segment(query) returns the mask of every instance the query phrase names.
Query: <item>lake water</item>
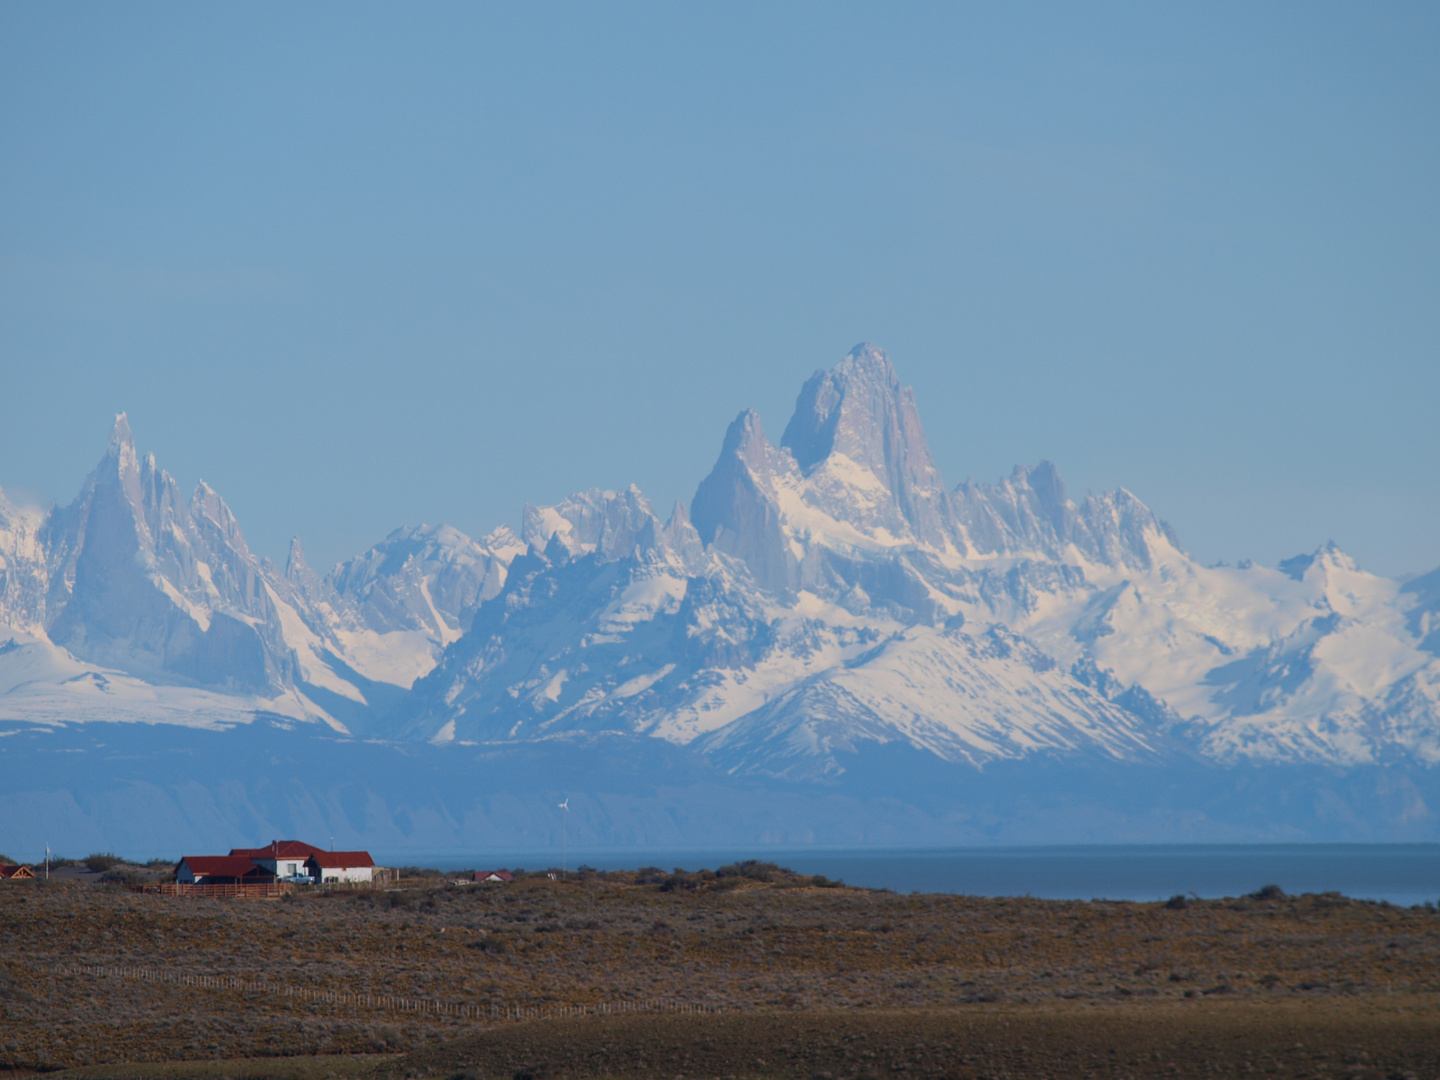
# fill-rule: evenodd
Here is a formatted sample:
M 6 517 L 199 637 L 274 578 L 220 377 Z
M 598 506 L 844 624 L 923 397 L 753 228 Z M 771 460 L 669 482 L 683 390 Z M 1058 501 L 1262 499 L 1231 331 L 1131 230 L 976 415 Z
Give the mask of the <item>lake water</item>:
M 698 870 L 752 857 L 775 862 L 805 874 L 822 874 L 857 886 L 902 892 L 927 892 L 1064 899 L 1118 899 L 1150 901 L 1185 893 L 1207 898 L 1244 895 L 1274 883 L 1290 894 L 1337 891 L 1351 897 L 1388 901 L 1403 906 L 1440 900 L 1440 844 L 1368 845 L 1302 845 L 1176 845 L 985 848 L 937 850 L 814 849 L 684 850 L 569 850 L 567 859 L 570 870 L 584 864 L 600 869 L 632 869 L 642 866 Z M 389 865 L 426 865 L 443 869 L 521 867 L 533 870 L 561 865 L 560 851 L 479 854 L 391 855 Z

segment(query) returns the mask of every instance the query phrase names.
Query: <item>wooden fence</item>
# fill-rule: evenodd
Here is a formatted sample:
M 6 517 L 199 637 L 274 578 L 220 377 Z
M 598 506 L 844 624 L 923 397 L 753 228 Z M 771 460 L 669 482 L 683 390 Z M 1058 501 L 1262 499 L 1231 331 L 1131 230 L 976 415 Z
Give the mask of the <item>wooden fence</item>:
M 426 1013 L 493 1022 L 649 1013 L 712 1013 L 722 1011 L 722 1007 L 714 1004 L 686 1002 L 671 998 L 653 998 L 635 1001 L 618 1000 L 586 1005 L 516 1006 L 455 1002 L 381 994 L 341 992 L 225 975 L 188 974 L 171 970 L 129 966 L 95 966 L 72 965 L 55 968 L 56 973 L 91 978 L 114 977 L 200 988 L 265 994 L 305 1001 L 393 1011 Z
M 167 896 L 221 898 L 273 898 L 292 892 L 298 887 L 292 882 L 273 882 L 222 884 L 164 882 L 160 883 L 130 884 L 126 887 L 133 893 Z M 360 892 L 384 890 L 388 882 L 398 880 L 392 876 L 368 882 L 329 882 L 299 886 L 313 892 Z
M 286 882 L 273 882 L 222 884 L 165 882 L 128 885 L 130 892 L 167 896 L 215 898 L 268 898 L 281 896 L 292 891 L 295 886 Z

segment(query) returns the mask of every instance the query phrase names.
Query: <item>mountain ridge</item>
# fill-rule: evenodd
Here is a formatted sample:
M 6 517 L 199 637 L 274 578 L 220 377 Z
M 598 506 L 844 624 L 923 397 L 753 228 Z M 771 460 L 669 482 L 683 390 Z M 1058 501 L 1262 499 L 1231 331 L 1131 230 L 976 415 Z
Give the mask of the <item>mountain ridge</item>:
M 996 483 L 946 485 L 930 453 L 914 397 L 880 348 L 867 343 L 805 382 L 778 445 L 748 408 L 727 427 L 713 469 L 663 521 L 638 487 L 578 492 L 552 506 L 525 506 L 518 533 L 503 526 L 477 541 L 448 526 L 405 526 L 323 576 L 310 569 L 297 537 L 282 569 L 254 555 L 226 502 L 202 480 L 187 500 L 152 455 L 139 456 L 124 413 L 118 416 L 104 455 L 71 504 L 40 513 L 0 500 L 0 725 L 49 727 L 103 718 L 210 728 L 265 721 L 402 744 L 474 749 L 587 738 L 660 741 L 696 754 L 725 776 L 788 784 L 834 784 L 899 745 L 957 768 L 983 771 L 999 762 L 1106 761 L 1119 767 L 1262 766 L 1433 768 L 1440 755 L 1440 570 L 1401 583 L 1365 573 L 1332 544 L 1274 567 L 1202 567 L 1163 520 L 1125 488 L 1072 501 L 1053 463 L 1020 466 Z

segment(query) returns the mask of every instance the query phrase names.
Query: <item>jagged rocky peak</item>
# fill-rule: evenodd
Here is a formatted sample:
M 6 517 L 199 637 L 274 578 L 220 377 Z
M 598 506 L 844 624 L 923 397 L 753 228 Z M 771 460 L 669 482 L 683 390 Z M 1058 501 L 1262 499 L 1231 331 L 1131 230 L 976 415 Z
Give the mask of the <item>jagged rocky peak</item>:
M 778 463 L 776 450 L 767 437 L 760 417 L 754 410 L 747 408 L 740 413 L 728 427 L 722 444 L 721 459 L 729 459 L 739 462 L 757 475 L 767 475 L 774 472 Z
M 0 624 L 31 632 L 39 631 L 44 623 L 47 582 L 46 551 L 39 537 L 47 515 L 43 509 L 15 503 L 0 489 Z
M 249 558 L 249 550 L 236 517 L 219 494 L 204 481 L 199 480 L 192 494 L 189 509 L 197 527 L 212 546 L 217 544 L 230 549 L 242 557 Z
M 130 506 L 137 517 L 143 521 L 142 507 L 144 496 L 140 462 L 126 414 L 122 412 L 116 415 L 104 455 L 86 481 L 76 502 L 88 502 L 97 488 L 105 487 L 113 490 Z
M 1303 581 L 1314 569 L 1318 574 L 1323 574 L 1333 568 L 1354 572 L 1358 571 L 1358 565 L 1332 540 L 1328 540 L 1313 552 L 1299 555 L 1281 561 L 1277 568 L 1295 581 Z
M 374 631 L 419 630 L 442 644 L 452 639 L 467 624 L 474 607 L 502 591 L 510 561 L 525 548 L 509 527 L 501 526 L 478 542 L 452 526 L 421 525 L 398 528 L 368 551 L 337 566 L 322 584 L 353 609 L 362 624 Z
M 52 514 L 44 529 L 49 559 L 45 630 L 51 639 L 82 658 L 154 679 L 254 690 L 278 686 L 279 675 L 260 628 L 270 609 L 258 582 L 258 572 L 232 515 L 213 491 L 185 506 L 172 477 L 158 467 L 152 455 L 139 459 L 125 413 L 118 414 L 104 455 L 70 505 Z M 199 502 L 205 512 L 196 519 Z
M 857 345 L 834 369 L 817 371 L 803 387 L 781 441 L 811 482 L 810 501 L 833 516 L 869 530 L 882 527 L 895 536 L 912 534 L 916 539 L 944 547 L 952 520 L 947 493 L 927 444 L 912 390 L 901 385 L 890 359 L 874 344 Z
M 698 554 L 703 548 L 703 544 L 684 501 L 677 500 L 672 508 L 672 512 L 664 528 L 664 535 L 668 544 L 683 555 Z
M 283 577 L 306 599 L 312 602 L 328 598 L 324 585 L 314 570 L 309 567 L 299 536 L 294 536 L 290 542 Z
M 1137 497 L 1123 487 L 1111 492 L 1088 495 L 1079 508 L 1078 516 L 1084 530 L 1077 530 L 1077 542 L 1089 557 L 1107 564 L 1148 568 L 1170 548 L 1172 554 L 1184 551 L 1174 530 Z
M 81 570 L 81 554 L 90 547 L 89 569 L 98 571 L 99 562 L 110 561 L 122 575 L 130 574 L 131 567 L 150 560 L 150 531 L 144 510 L 144 494 L 140 465 L 125 413 L 117 413 L 103 456 L 85 480 L 74 501 L 52 513 L 43 526 L 42 541 L 48 555 L 46 614 L 47 624 L 63 614 L 73 596 Z
M 139 463 L 131 429 L 125 412 L 116 413 L 105 457 L 102 461 L 113 460 L 121 469 L 138 469 Z
M 670 516 L 663 526 L 655 518 L 642 530 L 637 540 L 637 549 L 641 552 L 649 552 L 672 559 L 683 568 L 689 569 L 697 567 L 704 554 L 704 545 L 697 530 L 691 522 L 685 502 L 676 500 Z
M 833 453 L 840 453 L 884 476 L 897 449 L 917 456 L 917 466 L 934 470 L 919 424 L 911 391 L 901 386 L 891 361 L 882 350 L 869 342 L 856 346 L 839 364 L 828 370 L 817 370 L 802 388 L 792 416 L 782 436 L 780 444 L 791 450 L 801 468 L 808 472 Z
M 714 541 L 714 527 L 726 525 L 726 507 L 731 500 L 730 492 L 737 487 L 754 492 L 764 490 L 769 499 L 775 476 L 796 470 L 795 461 L 789 453 L 773 446 L 768 439 L 759 415 L 753 409 L 745 409 L 728 426 L 717 461 L 711 472 L 701 483 L 691 509 L 692 519 L 706 543 Z
M 1407 608 L 1407 625 L 1410 631 L 1419 641 L 1419 648 L 1435 656 L 1440 656 L 1440 567 L 1428 573 L 1411 579 L 1401 587 L 1402 598 Z
M 1402 607 L 1410 604 L 1403 598 L 1408 588 L 1363 570 L 1356 561 L 1333 541 L 1328 541 L 1310 555 L 1299 556 L 1280 562 L 1278 569 L 1298 583 L 1302 592 L 1319 606 L 1349 618 L 1362 620 L 1374 617 L 1392 597 L 1401 600 Z
M 632 554 L 648 529 L 651 536 L 660 523 L 648 501 L 633 483 L 621 492 L 593 489 L 573 494 L 554 506 L 541 507 L 527 504 L 523 512 L 522 538 L 526 544 L 539 550 L 552 549 L 557 544 L 572 556 L 596 552 L 604 559 L 624 558 Z
M 152 542 L 177 532 L 183 533 L 188 527 L 188 512 L 177 483 L 168 472 L 158 467 L 153 453 L 147 453 L 141 463 L 140 473 L 141 505 Z
M 698 488 L 692 507 L 693 521 L 704 543 L 744 562 L 759 585 L 776 592 L 798 589 L 803 581 L 825 579 L 823 548 L 830 543 L 847 555 L 856 548 L 878 551 L 917 542 L 944 549 L 952 545 L 953 518 L 947 494 L 925 439 L 911 390 L 901 386 L 890 360 L 875 345 L 860 345 L 834 368 L 815 372 L 802 389 L 779 448 L 769 443 L 758 415 L 747 409 L 729 426 L 716 465 Z
M 697 489 L 690 514 L 701 541 L 745 563 L 760 586 L 777 591 L 796 587 L 799 580 L 798 561 L 788 538 L 782 514 L 775 500 L 773 483 L 776 472 L 794 466 L 792 457 L 777 450 L 768 442 L 758 415 L 747 408 L 729 425 L 717 463 Z
M 306 561 L 300 539 L 297 535 L 291 539 L 288 551 L 284 577 L 293 582 L 297 582 L 311 572 Z
M 1064 558 L 1069 550 L 1106 565 L 1148 568 L 1156 558 L 1155 544 L 1164 544 L 1179 550 L 1179 543 L 1172 529 L 1129 491 L 1122 489 L 1097 495 L 1089 494 L 1079 506 L 1069 499 L 1064 482 L 1054 464 L 1044 460 L 1033 466 L 1017 466 L 1010 476 L 991 486 L 967 480 L 952 492 L 951 501 L 958 524 L 971 546 L 980 553 L 1039 554 L 1051 558 Z
M 1064 482 L 1052 462 L 1042 461 L 1034 466 L 1016 466 L 1011 476 L 994 485 L 979 484 L 968 480 L 956 488 L 952 496 L 956 515 L 976 549 L 982 552 L 1042 551 L 1052 552 L 1068 543 L 1076 511 L 1067 496 Z

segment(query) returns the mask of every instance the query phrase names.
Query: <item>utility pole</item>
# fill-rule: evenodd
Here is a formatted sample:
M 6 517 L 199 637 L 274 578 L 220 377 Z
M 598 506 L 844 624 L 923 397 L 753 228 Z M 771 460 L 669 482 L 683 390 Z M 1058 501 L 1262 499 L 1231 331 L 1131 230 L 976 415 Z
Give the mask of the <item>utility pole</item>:
M 568 819 L 568 795 L 566 800 L 558 805 L 562 812 L 562 881 L 567 879 L 568 873 L 567 831 Z

